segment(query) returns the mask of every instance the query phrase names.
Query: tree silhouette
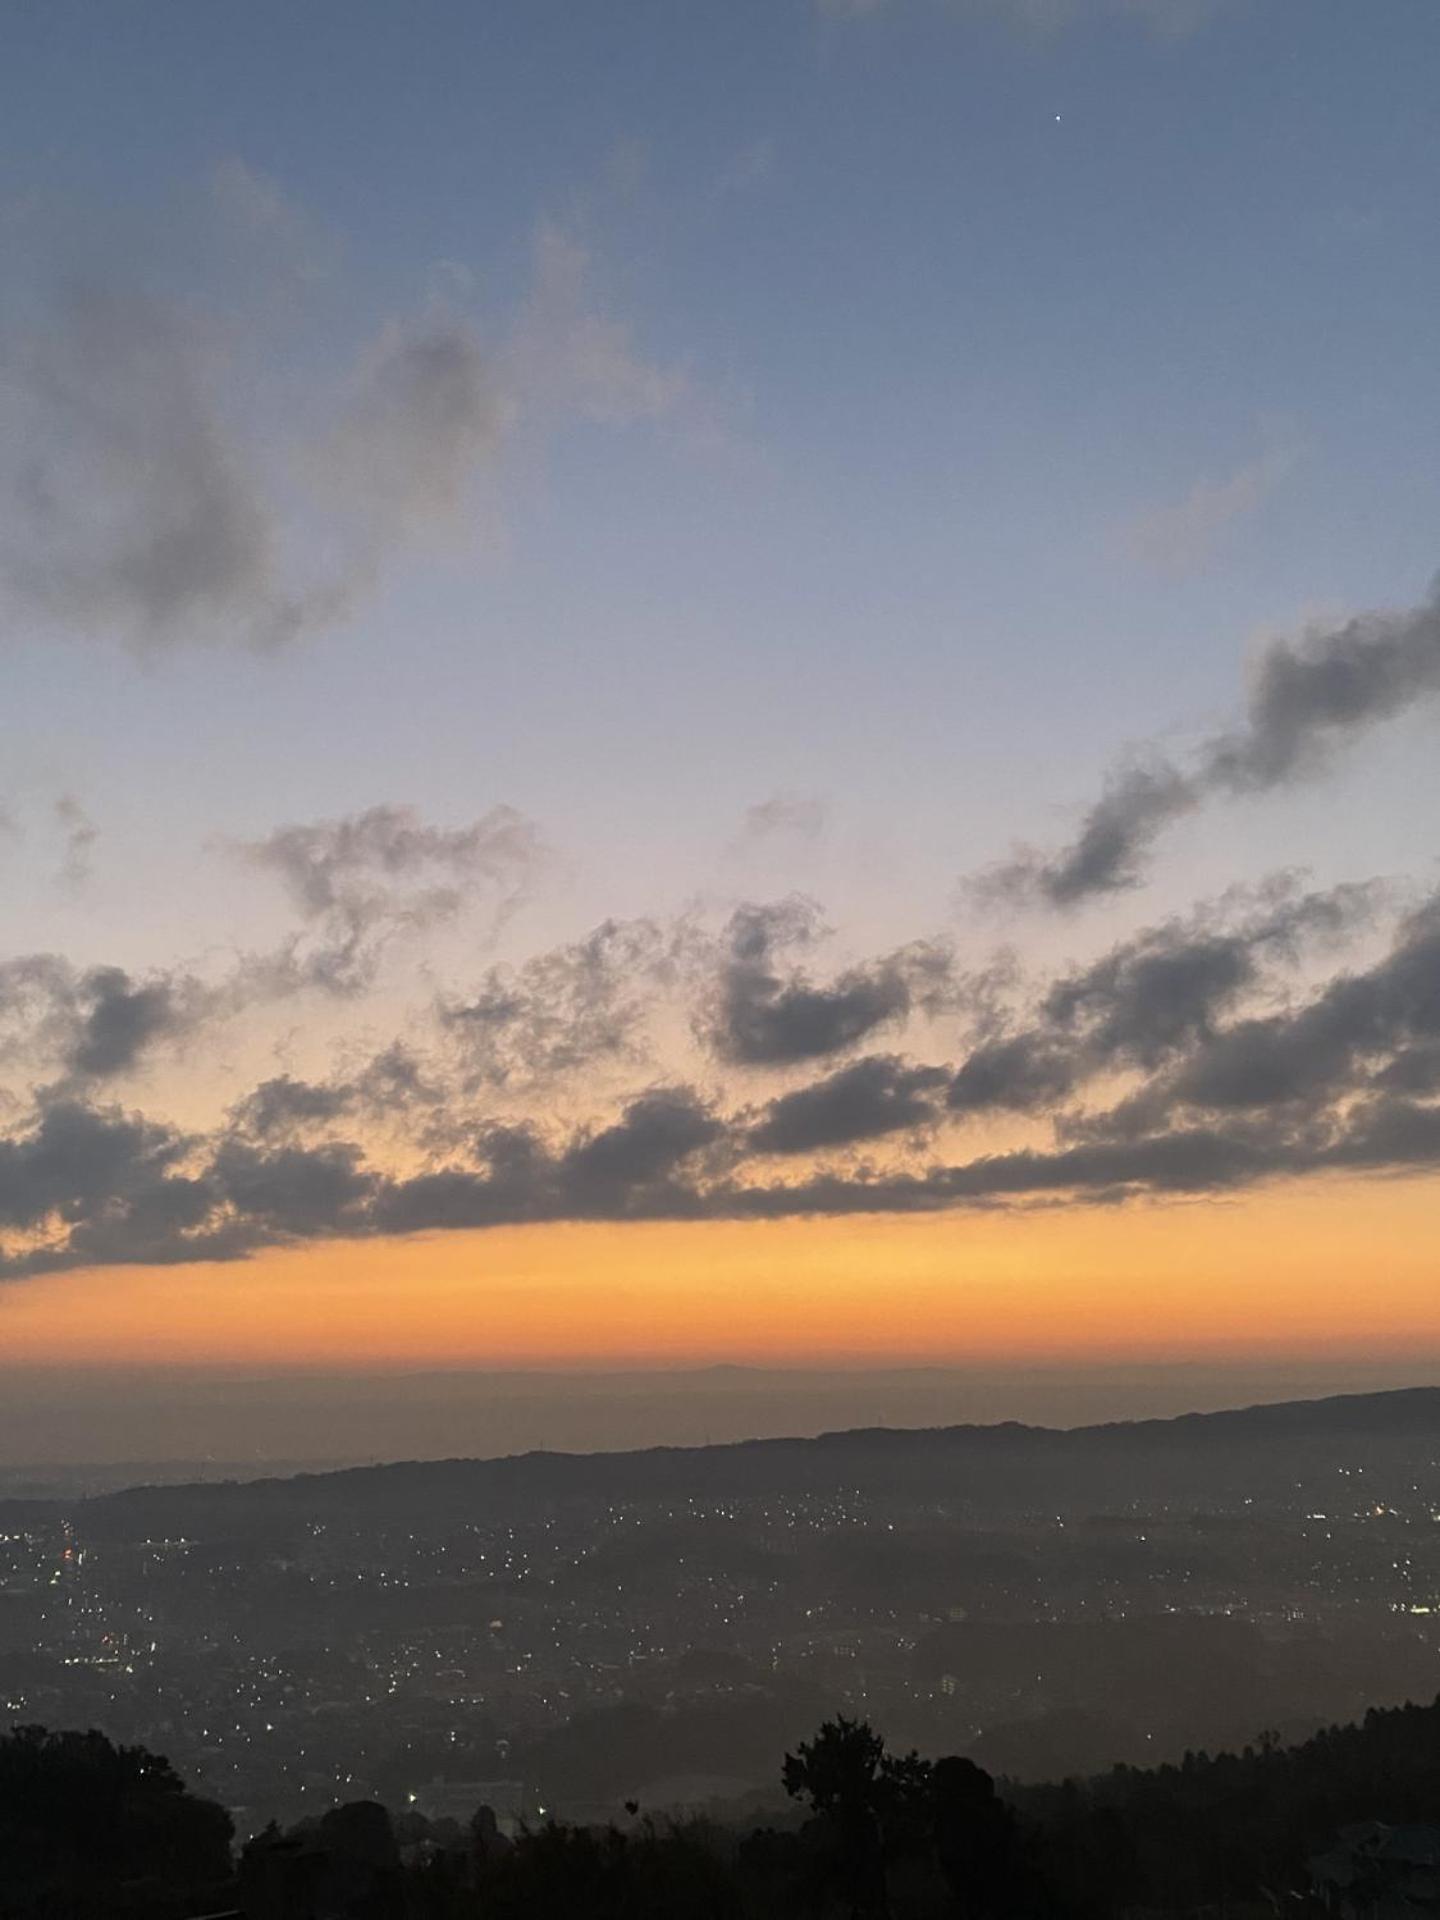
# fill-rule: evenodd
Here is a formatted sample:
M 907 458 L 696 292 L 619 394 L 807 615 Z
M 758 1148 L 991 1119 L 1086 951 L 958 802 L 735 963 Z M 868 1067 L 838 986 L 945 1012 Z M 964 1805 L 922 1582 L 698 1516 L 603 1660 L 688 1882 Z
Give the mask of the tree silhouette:
M 900 1757 L 888 1755 L 882 1737 L 866 1722 L 839 1717 L 822 1725 L 814 1740 L 785 1755 L 781 1779 L 788 1795 L 805 1801 L 830 1830 L 834 1843 L 834 1864 L 848 1892 L 851 1920 L 889 1914 L 886 1860 L 907 1827 L 914 1826 L 929 1792 L 930 1765 L 913 1753 Z
M 997 1795 L 993 1778 L 971 1760 L 949 1755 L 935 1762 L 930 1774 L 930 1803 L 935 1856 L 958 1913 L 966 1920 L 1001 1920 L 1015 1909 L 1018 1892 L 1018 1860 L 1013 1816 Z
M 4 1863 L 0 1906 L 7 1915 L 62 1913 L 74 1917 L 142 1911 L 157 1916 L 184 1909 L 190 1897 L 226 1882 L 230 1872 L 231 1820 L 222 1807 L 192 1796 L 166 1760 L 140 1747 L 117 1746 L 97 1731 L 52 1733 L 39 1726 L 23 1726 L 0 1738 L 0 1863 Z
M 376 1802 L 358 1801 L 335 1807 L 282 1835 L 272 1826 L 245 1846 L 239 1875 L 242 1903 L 250 1920 L 288 1920 L 312 1910 L 355 1920 L 393 1920 L 405 1909 L 405 1876 L 390 1814 Z

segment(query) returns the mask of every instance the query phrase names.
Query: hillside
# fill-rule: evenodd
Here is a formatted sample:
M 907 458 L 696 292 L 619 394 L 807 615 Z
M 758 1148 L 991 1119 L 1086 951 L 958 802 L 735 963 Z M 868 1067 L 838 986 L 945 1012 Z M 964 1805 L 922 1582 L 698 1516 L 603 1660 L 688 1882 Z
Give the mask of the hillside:
M 795 1439 L 598 1454 L 535 1452 L 499 1458 L 409 1462 L 253 1481 L 134 1488 L 79 1501 L 69 1508 L 90 1538 L 227 1531 L 307 1516 L 382 1517 L 416 1511 L 507 1511 L 541 1502 L 745 1497 L 842 1491 L 868 1498 L 935 1495 L 972 1502 L 979 1508 L 1164 1499 L 1272 1499 L 1343 1471 L 1432 1462 L 1440 1445 L 1440 1388 L 1415 1388 L 1063 1430 L 1014 1424 L 923 1429 L 861 1429 Z

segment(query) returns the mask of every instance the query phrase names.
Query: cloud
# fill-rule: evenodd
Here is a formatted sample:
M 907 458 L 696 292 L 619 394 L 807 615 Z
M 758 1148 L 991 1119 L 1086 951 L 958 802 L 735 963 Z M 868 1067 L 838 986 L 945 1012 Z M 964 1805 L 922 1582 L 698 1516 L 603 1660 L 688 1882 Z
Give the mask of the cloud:
M 406 325 L 390 324 L 368 353 L 339 418 L 316 457 L 331 491 L 355 515 L 357 539 L 372 571 L 384 553 L 432 533 L 457 531 L 478 469 L 500 453 L 507 424 L 507 404 L 496 373 L 473 328 L 458 318 Z
M 1272 1013 L 1241 1012 L 1224 1024 L 1205 1023 L 1162 1061 L 1152 1058 L 1153 1074 L 1110 1109 L 1066 1121 L 1066 1131 L 1089 1138 L 1134 1138 L 1160 1128 L 1259 1115 L 1279 1129 L 1318 1127 L 1326 1137 L 1339 1133 L 1376 1093 L 1427 1093 L 1431 1087 L 1424 1067 L 1440 1036 L 1440 905 L 1433 901 L 1401 920 L 1388 953 L 1367 970 L 1337 973 L 1300 1004 Z
M 747 1137 L 750 1148 L 758 1153 L 790 1154 L 842 1146 L 898 1132 L 920 1132 L 936 1124 L 936 1095 L 945 1085 L 949 1074 L 942 1068 L 908 1066 L 898 1055 L 871 1055 L 857 1061 L 818 1082 L 776 1098 Z
M 1206 792 L 1259 793 L 1324 766 L 1327 754 L 1376 725 L 1440 695 L 1440 597 L 1433 593 L 1423 604 L 1404 612 L 1364 614 L 1334 627 L 1312 627 L 1296 642 L 1279 639 L 1263 651 L 1256 666 L 1244 724 L 1210 743 L 1200 758 L 1199 778 Z
M 547 221 L 535 235 L 532 285 L 504 352 L 502 377 L 507 393 L 523 419 L 546 428 L 558 418 L 619 426 L 664 418 L 692 396 L 692 384 L 686 371 L 647 359 L 636 349 L 630 329 L 596 304 L 592 253 L 572 232 Z
M 1013 903 L 1034 897 L 1053 907 L 1071 907 L 1092 897 L 1133 889 L 1142 883 L 1144 859 L 1165 826 L 1199 804 L 1195 785 L 1162 759 L 1125 767 L 1108 776 L 1104 793 L 1085 815 L 1080 831 L 1070 845 L 1052 856 L 1022 847 L 1012 858 L 979 877 L 974 887 L 982 900 Z
M 81 272 L 56 289 L 41 311 L 0 341 L 0 585 L 15 631 L 43 628 L 153 651 L 196 645 L 281 646 L 355 618 L 402 554 L 474 531 L 481 477 L 498 474 L 517 435 L 540 447 L 576 423 L 622 426 L 665 418 L 694 395 L 687 372 L 651 361 L 595 296 L 593 257 L 572 233 L 548 223 L 536 234 L 532 280 L 511 321 L 486 342 L 468 315 L 431 300 L 416 314 L 386 320 L 358 350 L 351 372 L 287 390 L 271 312 L 244 315 L 233 298 L 205 299 L 201 275 L 183 292 L 172 291 L 181 276 Z M 274 183 L 231 160 L 211 185 L 227 234 L 284 258 L 292 294 L 328 270 L 336 255 Z M 267 424 L 256 394 L 271 395 L 285 419 Z M 230 278 L 253 279 L 243 252 L 229 262 Z
M 1113 771 L 1070 845 L 1048 855 L 1027 848 L 974 883 L 982 899 L 1030 900 L 1065 908 L 1140 885 L 1152 847 L 1166 826 L 1216 799 L 1260 794 L 1323 771 L 1331 755 L 1378 725 L 1440 697 L 1440 599 L 1434 594 L 1418 606 L 1401 612 L 1365 614 L 1336 625 L 1311 627 L 1297 640 L 1278 639 L 1265 648 L 1257 662 L 1242 723 L 1202 745 L 1187 770 L 1160 756 Z
M 1361 1066 L 1386 1065 L 1396 1051 L 1440 1041 L 1440 902 L 1433 901 L 1403 921 L 1389 954 L 1363 973 L 1341 973 L 1300 1009 L 1259 1019 L 1246 1019 L 1206 1038 L 1168 1084 L 1171 1097 L 1190 1106 L 1212 1108 L 1275 1106 L 1336 1091 L 1353 1081 Z
M 1294 453 L 1275 446 L 1239 466 L 1222 480 L 1199 479 L 1180 502 L 1150 509 L 1134 519 L 1124 531 L 1125 544 L 1133 557 L 1143 565 L 1167 577 L 1179 579 L 1195 573 L 1210 562 L 1227 534 L 1241 521 L 1257 513 L 1294 468 Z
M 212 997 L 199 981 L 183 972 L 157 973 L 138 979 L 122 968 L 108 964 L 78 970 L 57 956 L 41 954 L 15 958 L 0 964 L 0 1052 L 11 1058 L 27 1058 L 59 1073 L 66 1088 L 83 1082 L 115 1078 L 141 1066 L 153 1045 L 180 1040 L 190 1034 L 211 1009 Z
M 387 945 L 401 933 L 421 931 L 456 916 L 468 904 L 488 893 L 499 918 L 513 910 L 546 857 L 536 828 L 510 807 L 497 807 L 464 826 L 449 829 L 424 822 L 413 808 L 384 804 L 353 815 L 286 826 L 237 850 L 253 864 L 278 875 L 311 936 L 291 941 L 279 952 L 248 963 L 243 995 L 278 996 L 308 987 L 351 996 L 371 983 Z
M 695 1164 L 723 1147 L 727 1129 L 702 1098 L 688 1087 L 661 1087 L 636 1096 L 610 1126 L 582 1129 L 561 1152 L 552 1151 L 534 1127 L 490 1124 L 477 1128 L 473 1141 L 475 1166 L 452 1165 L 395 1182 L 377 1198 L 373 1218 L 379 1232 L 403 1232 L 583 1219 L 660 1219 L 697 1217 L 706 1210 L 701 1190 L 694 1182 Z
M 396 1127 L 418 1117 L 423 1124 L 451 1090 L 428 1074 L 423 1063 L 398 1040 L 379 1051 L 349 1074 L 324 1081 L 304 1080 L 286 1073 L 266 1079 L 231 1106 L 227 1117 L 232 1134 L 266 1144 L 303 1138 L 351 1116 Z
M 738 908 L 728 924 L 719 976 L 701 1025 L 716 1053 L 732 1063 L 749 1066 L 773 1066 L 833 1055 L 859 1043 L 882 1026 L 902 1021 L 918 1004 L 935 1003 L 949 984 L 949 956 L 934 946 L 919 944 L 868 964 L 847 969 L 821 984 L 798 967 L 781 963 L 782 954 L 814 945 L 822 933 L 818 908 L 797 895 L 776 904 Z
M 814 841 L 822 832 L 826 822 L 826 804 L 816 795 L 783 790 L 745 809 L 738 842 L 742 845 L 783 837 Z
M 1082 1075 L 1071 1050 L 1035 1034 L 1022 1034 L 986 1042 L 972 1051 L 955 1074 L 947 1093 L 947 1104 L 952 1111 L 967 1114 L 995 1111 L 1028 1112 L 1050 1108 L 1069 1094 Z
M 136 975 L 110 963 L 81 968 L 54 954 L 22 955 L 0 963 L 0 1058 L 51 1073 L 67 1089 L 143 1069 L 158 1048 L 190 1041 L 210 1022 L 308 991 L 353 1001 L 372 986 L 388 950 L 404 936 L 424 933 L 483 904 L 496 925 L 515 909 L 547 857 L 534 827 L 511 809 L 499 807 L 460 827 L 433 826 L 407 807 L 380 806 L 348 817 L 286 826 L 237 850 L 242 857 L 279 878 L 303 925 L 270 952 L 243 956 L 223 975 L 206 979 L 182 967 Z M 379 1052 L 347 1084 L 347 1101 L 360 1111 L 434 1103 L 438 1090 L 426 1085 L 418 1063 L 398 1043 Z M 270 1096 L 283 1101 L 284 1085 L 277 1080 Z
M 380 1176 L 364 1168 L 361 1148 L 345 1141 L 306 1146 L 290 1143 L 267 1147 L 236 1139 L 222 1140 L 209 1163 L 208 1174 L 222 1204 L 244 1223 L 248 1232 L 267 1242 L 345 1234 L 361 1221 L 363 1205 L 372 1199 L 381 1182 Z
M 118 966 L 91 969 L 78 982 L 77 1005 L 81 1017 L 66 1063 L 73 1075 L 89 1078 L 106 1078 L 133 1068 L 145 1048 L 158 1037 L 175 1035 L 189 1020 L 174 984 L 166 978 L 138 984 Z
M 539 853 L 534 828 L 510 808 L 497 808 L 461 828 L 441 828 L 423 822 L 412 808 L 384 804 L 356 814 L 282 828 L 245 848 L 251 860 L 280 874 L 301 912 L 309 919 L 353 912 L 356 900 L 368 903 L 379 890 L 438 870 L 456 883 L 470 884 L 477 880 L 507 882 L 530 868 Z
M 383 560 L 459 489 L 458 465 L 492 457 L 497 436 L 477 429 L 473 341 L 466 329 L 387 326 L 361 358 L 361 373 L 337 402 L 320 387 L 291 399 L 294 425 L 265 444 L 252 426 L 257 379 L 244 354 L 273 346 L 263 325 L 222 298 L 207 299 L 201 272 L 184 292 L 158 291 L 141 279 L 90 270 L 61 283 L 32 324 L 0 345 L 8 364 L 6 437 L 16 452 L 4 473 L 11 536 L 0 550 L 0 576 L 18 613 L 89 638 L 117 636 L 142 649 L 225 642 L 271 648 L 346 619 L 375 584 Z M 211 181 L 211 207 L 223 214 L 222 240 L 263 241 L 265 260 L 239 253 L 229 264 L 250 291 L 284 258 L 286 271 L 313 281 L 333 263 L 334 249 L 270 181 L 233 159 Z M 330 568 L 315 578 L 287 530 L 303 518 L 310 548 L 331 555 Z
M 472 993 L 444 998 L 437 1010 L 442 1027 L 457 1053 L 463 1084 L 501 1086 L 543 1080 L 610 1063 L 636 1062 L 644 1056 L 643 1030 L 659 996 L 675 983 L 692 940 L 685 924 L 666 928 L 656 920 L 604 921 L 583 939 L 533 956 L 519 967 L 493 966 Z
M 587 1135 L 569 1148 L 557 1167 L 562 1187 L 577 1195 L 627 1196 L 635 1189 L 667 1182 L 686 1161 L 724 1138 L 725 1127 L 693 1090 L 684 1087 L 654 1089 L 629 1102 L 617 1123 Z
M 1137 932 L 1086 966 L 1063 974 L 1040 995 L 1029 1022 L 1017 1032 L 988 1032 L 957 1071 L 947 1101 L 956 1113 L 1052 1113 L 1065 1106 L 1088 1081 L 1129 1071 L 1150 1072 L 1183 1057 L 1194 1061 L 1233 1030 L 1222 1023 L 1308 957 L 1328 953 L 1373 924 L 1387 894 L 1381 886 L 1348 884 L 1322 892 L 1306 891 L 1290 876 L 1282 876 L 1257 891 L 1236 893 L 1215 905 Z M 1125 1125 L 1131 1132 L 1154 1119 L 1153 1094 L 1134 1095 L 1124 1104 Z M 1065 1126 L 1085 1128 L 1066 1111 Z M 992 1013 L 990 1028 L 1005 1023 Z
M 1356 903 L 1299 894 L 1252 914 L 1231 936 L 1241 944 L 1225 962 L 1215 930 L 1152 929 L 1039 996 L 1034 1027 L 982 1043 L 958 1069 L 910 1065 L 896 1055 L 871 1055 L 775 1097 L 762 1112 L 725 1113 L 707 1091 L 660 1083 L 627 1098 L 614 1119 L 584 1122 L 556 1141 L 553 1115 L 501 1120 L 451 1103 L 438 1160 L 409 1174 L 386 1169 L 360 1144 L 328 1130 L 364 1117 L 363 1078 L 323 1087 L 282 1076 L 255 1087 L 212 1135 L 195 1134 L 52 1086 L 0 1141 L 0 1271 L 13 1276 L 87 1264 L 226 1259 L 295 1241 L 572 1220 L 767 1218 L 1062 1204 L 1110 1204 L 1139 1197 L 1231 1192 L 1265 1179 L 1407 1172 L 1440 1162 L 1440 899 L 1407 914 L 1378 961 L 1329 978 L 1294 1005 L 1257 1014 L 1243 996 L 1268 990 L 1271 974 L 1330 937 Z M 1050 1117 L 1055 1141 L 960 1159 L 933 1157 L 945 1114 L 1007 1108 Z M 896 1143 L 891 1163 L 772 1180 L 755 1177 L 769 1156 L 812 1154 L 884 1138 Z M 1075 1104 L 1089 1081 L 1108 1095 L 1118 1079 L 1126 1090 L 1110 1107 L 1086 1111 Z M 378 1055 L 369 1066 L 409 1084 L 414 1062 Z
M 1293 882 L 1267 888 L 1256 901 L 1238 897 L 1247 910 L 1234 920 L 1208 910 L 1139 931 L 1087 967 L 1062 977 L 1047 992 L 1040 1010 L 1051 1030 L 1082 1037 L 1088 1058 L 1103 1067 L 1119 1063 L 1151 1067 L 1178 1050 L 1213 1034 L 1218 1017 L 1258 986 L 1267 967 L 1295 964 L 1306 952 L 1333 947 L 1373 919 L 1385 893 L 1382 887 L 1348 884 L 1321 893 L 1301 891 Z
M 73 795 L 66 794 L 59 797 L 54 804 L 54 814 L 65 834 L 66 848 L 61 877 L 68 886 L 78 889 L 90 877 L 94 847 L 100 836 L 100 830 Z
M 345 1114 L 354 1104 L 353 1091 L 350 1087 L 312 1083 L 284 1075 L 265 1080 L 248 1093 L 231 1111 L 231 1119 L 237 1131 L 265 1140 L 289 1136 L 314 1126 L 328 1124 Z
M 219 333 L 196 312 L 132 288 L 79 279 L 63 288 L 44 324 L 12 348 L 6 437 L 14 451 L 7 473 L 6 531 L 0 545 L 0 583 L 22 613 L 85 634 L 118 634 L 141 648 L 223 638 L 266 647 L 298 636 L 318 612 L 315 604 L 283 583 L 279 514 L 220 404 L 222 349 Z
M 112 1108 L 93 1108 L 70 1098 L 55 1098 L 44 1106 L 29 1129 L 0 1141 L 0 1224 L 29 1230 L 52 1214 L 77 1224 L 116 1212 L 172 1177 L 189 1144 L 166 1125 Z
M 208 1131 L 106 1103 L 105 1090 L 232 1004 L 229 983 L 209 988 L 183 972 L 142 976 L 36 954 L 0 967 L 0 1041 L 48 1072 L 0 1131 L 0 1274 L 13 1277 L 87 1265 L 222 1260 L 310 1240 L 579 1220 L 705 1220 L 1066 1205 L 1233 1191 L 1267 1179 L 1408 1172 L 1440 1161 L 1440 897 L 1406 909 L 1377 957 L 1374 940 L 1392 897 L 1374 885 L 1312 891 L 1287 875 L 1137 932 L 1049 981 L 957 976 L 948 951 L 916 943 L 819 977 L 812 957 L 827 935 L 815 904 L 799 897 L 738 909 L 715 940 L 690 923 L 614 922 L 511 970 L 491 969 L 479 993 L 441 1005 L 429 1055 L 366 1038 L 331 1075 L 271 1074 L 240 1096 Z M 301 913 L 323 931 L 381 890 L 383 925 L 454 886 L 493 886 L 509 868 L 485 825 L 438 829 L 396 809 L 283 831 L 263 844 Z M 657 1011 L 674 994 L 694 997 L 702 1034 L 722 1061 L 768 1076 L 761 1099 L 736 1108 L 723 1087 L 667 1075 L 610 1095 L 593 1070 L 640 1068 Z M 877 1050 L 836 1062 L 866 1031 L 916 1014 L 959 1012 L 976 1036 L 958 1062 L 928 1064 Z M 1024 1145 L 967 1155 L 957 1148 L 961 1124 L 1003 1112 L 1025 1125 Z M 1334 965 L 1334 955 L 1364 933 L 1366 964 Z M 562 1104 L 544 1075 L 574 1070 Z

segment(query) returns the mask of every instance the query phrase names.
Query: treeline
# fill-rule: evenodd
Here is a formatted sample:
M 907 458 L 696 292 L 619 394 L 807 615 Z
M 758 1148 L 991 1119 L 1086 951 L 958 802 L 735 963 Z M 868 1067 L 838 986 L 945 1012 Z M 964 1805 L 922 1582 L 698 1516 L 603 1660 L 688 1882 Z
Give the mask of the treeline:
M 1182 1764 L 1144 1771 L 1122 1767 L 1093 1780 L 1006 1793 L 968 1759 L 892 1754 L 868 1724 L 837 1718 L 783 1759 L 780 1778 L 796 1818 L 748 1831 L 650 1817 L 633 1804 L 603 1828 L 548 1821 L 507 1838 L 483 1807 L 465 1827 L 357 1802 L 282 1831 L 272 1826 L 232 1855 L 231 1822 L 224 1810 L 189 1793 L 165 1760 L 100 1736 L 23 1727 L 0 1739 L 0 1915 L 17 1920 L 184 1920 L 210 1913 L 256 1920 L 783 1920 L 1105 1920 L 1319 1913 L 1305 1865 L 1347 1826 L 1376 1819 L 1400 1825 L 1440 1820 L 1440 1701 L 1372 1714 L 1288 1750 L 1266 1734 L 1240 1754 L 1188 1755 Z

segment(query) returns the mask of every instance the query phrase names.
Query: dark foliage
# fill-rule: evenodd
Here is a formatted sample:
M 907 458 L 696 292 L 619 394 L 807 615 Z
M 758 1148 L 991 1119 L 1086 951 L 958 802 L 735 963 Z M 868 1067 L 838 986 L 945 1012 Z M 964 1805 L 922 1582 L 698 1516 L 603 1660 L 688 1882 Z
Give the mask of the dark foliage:
M 245 1846 L 235 1880 L 227 1882 L 229 1821 L 221 1809 L 190 1797 L 165 1761 L 91 1735 L 20 1729 L 0 1741 L 0 1915 L 22 1920 L 96 1920 L 108 1914 L 163 1920 L 235 1907 L 245 1920 L 772 1920 L 1166 1920 L 1318 1911 L 1308 1890 L 1307 1860 L 1331 1847 L 1340 1829 L 1368 1821 L 1425 1826 L 1440 1816 L 1440 1701 L 1379 1713 L 1286 1750 L 1268 1733 L 1240 1754 L 1188 1755 L 1182 1764 L 1000 1795 L 991 1777 L 965 1757 L 893 1756 L 866 1722 L 836 1718 L 784 1759 L 782 1783 L 807 1812 L 801 1824 L 739 1834 L 696 1822 L 663 1825 L 629 1808 L 629 1829 L 547 1823 L 508 1839 L 483 1807 L 466 1828 L 409 1814 L 396 1823 L 374 1802 L 337 1807 L 284 1833 L 272 1827 Z
M 215 1904 L 208 1896 L 229 1881 L 231 1820 L 223 1808 L 190 1795 L 167 1761 L 139 1747 L 116 1746 L 97 1731 L 53 1733 L 28 1725 L 0 1737 L 0 1916 L 46 1916 L 46 1920 L 90 1920 L 114 1914 L 143 1914 L 156 1920 Z

